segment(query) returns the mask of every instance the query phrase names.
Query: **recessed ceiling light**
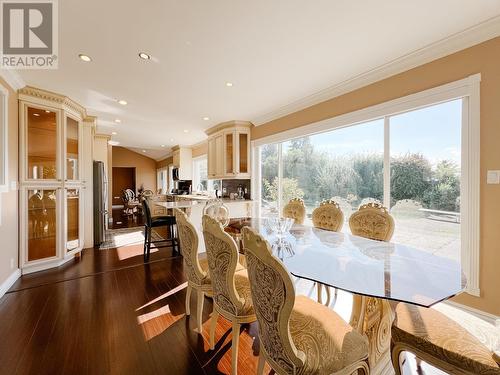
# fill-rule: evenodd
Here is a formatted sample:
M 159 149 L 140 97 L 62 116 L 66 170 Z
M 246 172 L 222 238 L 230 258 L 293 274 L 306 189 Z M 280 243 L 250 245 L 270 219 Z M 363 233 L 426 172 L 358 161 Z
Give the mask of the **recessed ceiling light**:
M 203 120 L 206 121 L 210 120 L 210 118 L 208 117 L 203 117 Z
M 38 113 L 33 113 L 33 116 L 39 117 L 41 115 Z
M 230 82 L 226 82 L 225 85 L 228 87 L 232 87 L 233 85 L 234 84 Z
M 117 135 L 117 132 L 114 131 L 110 134 L 114 135 Z
M 146 150 L 142 150 L 143 153 L 146 153 Z
M 114 122 L 117 123 L 121 123 L 121 120 L 119 119 L 115 119 Z
M 165 147 L 164 143 L 163 145 L 162 143 L 161 147 Z
M 81 60 L 85 62 L 91 62 L 92 60 L 93 59 L 89 56 L 84 54 L 80 54 L 78 55 Z
M 145 60 L 149 60 L 151 59 L 151 55 L 148 54 L 144 52 L 141 52 L 138 54 L 140 58 Z
M 171 137 L 170 142 L 174 142 L 174 139 L 172 138 Z
M 119 104 L 124 106 L 128 104 L 129 103 L 125 100 L 121 99 L 122 100 L 118 100 L 118 102 Z
M 108 144 L 112 146 L 116 146 L 120 144 L 118 141 L 114 141 L 110 140 L 109 142 L 108 140 Z
M 190 131 L 186 129 L 182 131 L 185 133 L 188 133 Z
M 49 110 L 45 110 L 45 113 L 50 113 L 50 111 Z

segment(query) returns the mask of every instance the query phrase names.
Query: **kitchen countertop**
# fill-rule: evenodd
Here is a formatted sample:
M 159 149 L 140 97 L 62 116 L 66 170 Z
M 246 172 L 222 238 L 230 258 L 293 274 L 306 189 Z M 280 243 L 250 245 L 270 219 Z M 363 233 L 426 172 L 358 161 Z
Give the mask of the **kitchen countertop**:
M 189 200 L 206 201 L 214 198 L 204 195 L 191 194 L 187 195 L 171 195 L 177 198 L 182 198 L 182 200 Z M 233 199 L 226 198 L 222 198 L 223 203 L 247 202 L 251 202 L 254 200 L 250 199 L 242 199 L 244 200 L 237 199 L 231 200 Z

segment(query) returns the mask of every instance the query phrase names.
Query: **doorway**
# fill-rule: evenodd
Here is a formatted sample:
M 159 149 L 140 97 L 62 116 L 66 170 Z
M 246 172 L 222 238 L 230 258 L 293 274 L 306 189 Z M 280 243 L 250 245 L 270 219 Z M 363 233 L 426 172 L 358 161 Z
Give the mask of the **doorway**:
M 113 208 L 123 208 L 123 199 L 122 201 L 123 190 L 130 189 L 136 194 L 136 167 L 112 167 L 112 202 Z

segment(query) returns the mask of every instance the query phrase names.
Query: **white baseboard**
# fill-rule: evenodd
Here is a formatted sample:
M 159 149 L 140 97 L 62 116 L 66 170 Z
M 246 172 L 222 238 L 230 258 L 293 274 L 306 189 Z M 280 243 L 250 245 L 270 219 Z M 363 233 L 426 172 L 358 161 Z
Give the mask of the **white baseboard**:
M 0 299 L 7 292 L 21 275 L 21 271 L 20 269 L 16 269 L 1 285 L 0 283 Z
M 456 308 L 460 309 L 477 317 L 478 318 L 483 320 L 497 327 L 500 327 L 500 317 L 465 305 L 461 304 L 451 301 L 445 301 L 444 303 Z

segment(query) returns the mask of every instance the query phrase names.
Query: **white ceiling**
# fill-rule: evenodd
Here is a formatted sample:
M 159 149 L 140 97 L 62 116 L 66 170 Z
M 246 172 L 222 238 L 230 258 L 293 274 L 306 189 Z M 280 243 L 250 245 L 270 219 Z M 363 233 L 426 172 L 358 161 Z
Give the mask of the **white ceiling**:
M 180 1 L 150 0 L 146 2 L 127 0 L 59 0 L 59 70 L 18 71 L 27 84 L 65 94 L 85 106 L 89 113 L 98 117 L 98 131 L 104 133 L 118 132 L 113 138 L 123 146 L 149 150 L 149 156 L 159 159 L 174 144 L 191 145 L 205 139 L 204 129 L 226 120 L 253 120 L 309 95 L 368 71 L 499 15 L 500 0 L 428 0 L 412 1 L 390 0 L 318 0 L 314 1 L 282 0 L 208 0 Z M 150 53 L 155 60 L 145 61 L 137 58 L 140 51 Z M 79 52 L 91 56 L 93 61 L 85 64 L 78 57 Z M 116 104 L 117 99 L 128 100 L 127 107 Z M 121 120 L 120 125 L 113 122 L 117 117 Z M 233 83 L 233 87 L 225 87 L 228 81 Z

